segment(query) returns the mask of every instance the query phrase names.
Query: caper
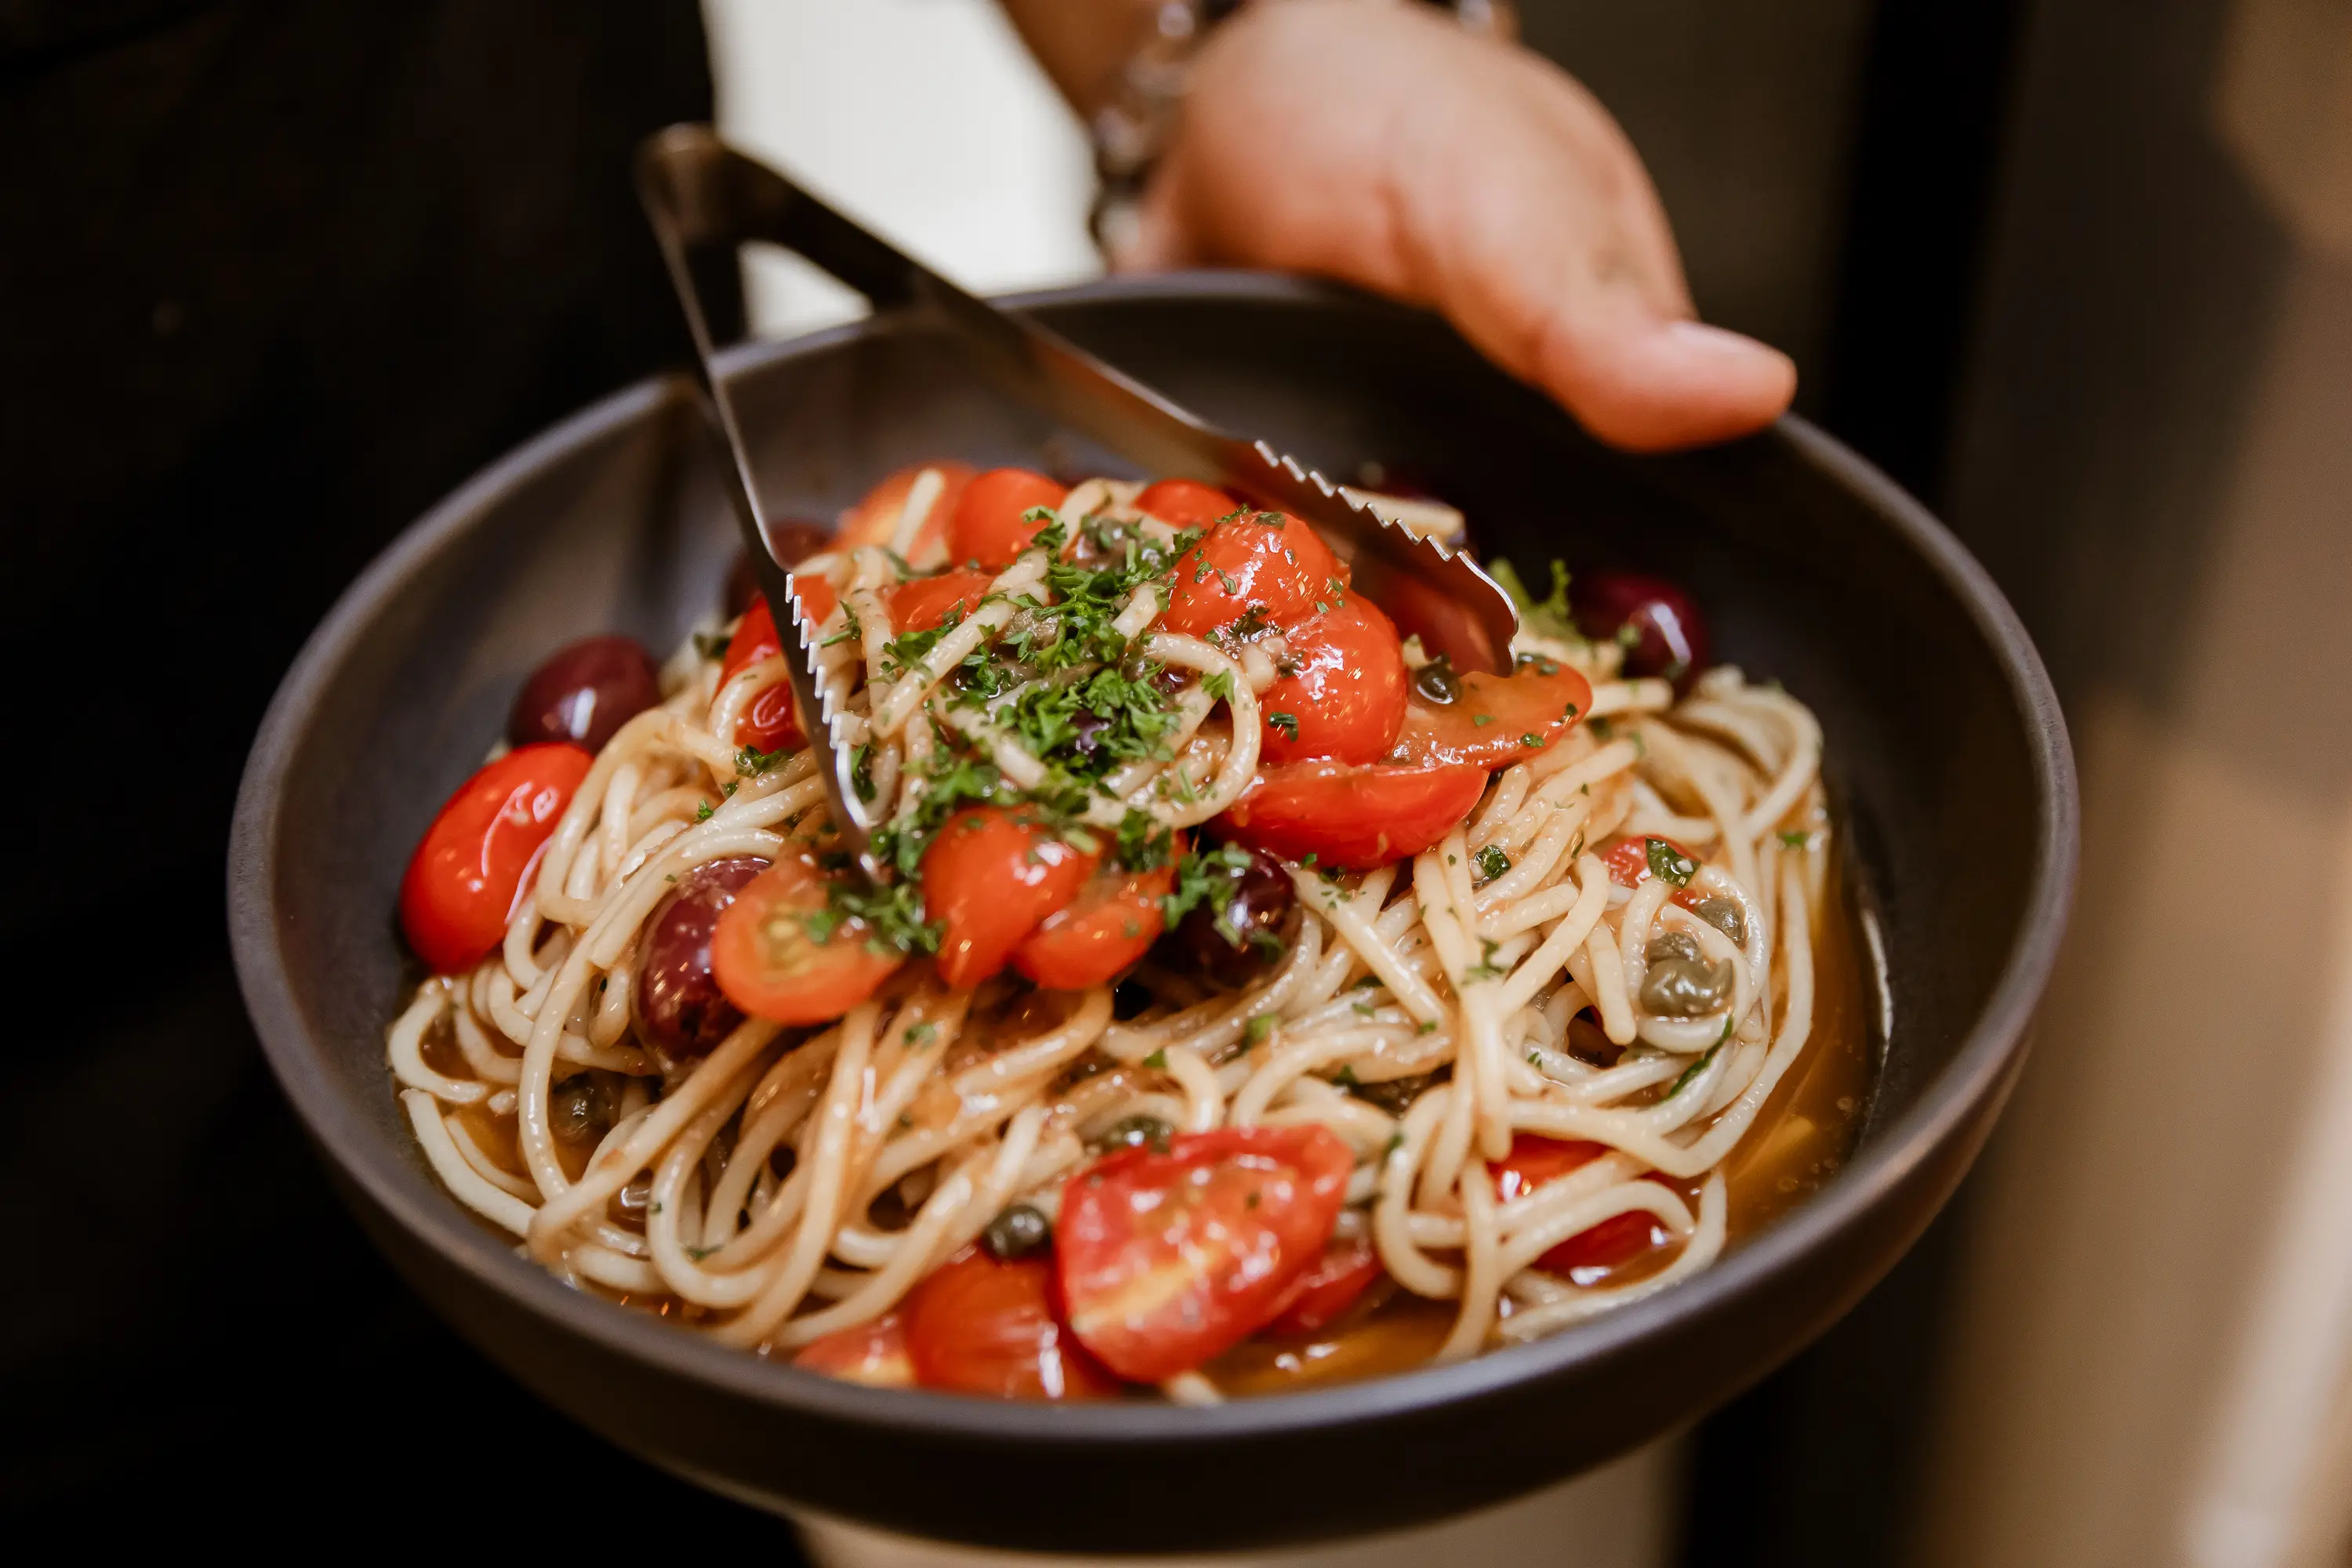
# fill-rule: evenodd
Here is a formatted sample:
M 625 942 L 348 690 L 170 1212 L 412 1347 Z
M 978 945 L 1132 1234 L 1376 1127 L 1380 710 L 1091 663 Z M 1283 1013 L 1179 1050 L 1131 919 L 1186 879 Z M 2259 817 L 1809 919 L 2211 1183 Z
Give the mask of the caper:
M 1416 670 L 1412 678 L 1412 689 L 1424 701 L 1435 705 L 1447 705 L 1458 700 L 1462 690 L 1461 681 L 1446 656 L 1441 654 Z
M 1721 931 L 1736 943 L 1744 946 L 1746 942 L 1745 917 L 1737 900 L 1722 895 L 1711 895 L 1696 901 L 1691 911 L 1699 919 Z
M 1655 1017 L 1699 1017 L 1722 1010 L 1733 985 L 1733 969 L 1729 963 L 1712 963 L 1693 958 L 1673 957 L 1649 967 L 1639 992 L 1642 1007 Z
M 1690 934 L 1680 931 L 1664 931 L 1654 937 L 1645 950 L 1645 961 L 1653 966 L 1673 960 L 1696 960 L 1701 956 L 1699 944 Z
M 1416 1100 L 1436 1081 L 1436 1073 L 1425 1073 L 1392 1079 L 1352 1085 L 1351 1090 L 1354 1095 L 1396 1116 L 1402 1116 Z
M 1097 1152 L 1148 1146 L 1156 1152 L 1166 1152 L 1175 1130 L 1168 1121 L 1147 1114 L 1139 1113 L 1119 1120 L 1092 1142 Z
M 594 1074 L 583 1071 L 557 1086 L 551 1096 L 550 1113 L 551 1131 L 562 1142 L 576 1144 L 598 1141 L 615 1121 L 614 1097 Z
M 1029 1256 L 1051 1246 L 1053 1229 L 1042 1211 L 1027 1204 L 1014 1204 L 1001 1211 L 987 1226 L 983 1233 L 984 1245 L 991 1255 L 1001 1260 L 1012 1260 Z

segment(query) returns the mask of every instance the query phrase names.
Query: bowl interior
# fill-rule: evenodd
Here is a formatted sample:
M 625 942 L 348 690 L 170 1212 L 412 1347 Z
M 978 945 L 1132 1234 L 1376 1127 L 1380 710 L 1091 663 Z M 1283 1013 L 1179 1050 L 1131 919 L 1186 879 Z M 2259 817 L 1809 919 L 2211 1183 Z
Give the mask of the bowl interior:
M 1598 447 L 1542 398 L 1498 375 L 1433 320 L 1347 296 L 1257 279 L 1091 287 L 1041 302 L 1049 322 L 1197 410 L 1351 479 L 1368 460 L 1463 506 L 1484 549 L 1541 572 L 1549 558 L 1634 565 L 1684 581 L 1712 618 L 1719 657 L 1785 683 L 1819 714 L 1853 876 L 1878 945 L 1887 1047 L 1857 1157 L 1812 1205 L 1864 1205 L 1946 1097 L 1994 1095 L 2057 933 L 2071 853 L 2071 790 L 2054 711 L 2013 620 L 1946 535 L 1860 463 L 1801 425 L 1706 453 L 1643 460 Z M 507 1246 L 440 1194 L 414 1145 L 383 1061 L 383 1033 L 408 979 L 392 911 L 404 859 L 437 805 L 478 763 L 524 674 L 558 643 L 595 631 L 625 630 L 663 654 L 714 608 L 735 546 L 692 405 L 672 385 L 623 393 L 489 471 L 404 538 L 345 598 L 281 690 L 249 775 L 232 871 L 233 916 L 252 1003 L 278 1070 L 332 1159 L 440 1249 L 488 1273 L 519 1269 Z M 886 322 L 736 354 L 737 382 L 773 512 L 827 520 L 887 469 L 928 458 L 1127 472 L 973 385 L 939 342 Z M 1562 1364 L 1555 1344 L 1502 1353 L 1530 1368 Z M 671 1335 L 649 1321 L 613 1332 Z M 1770 1267 L 1801 1262 L 1790 1241 Z

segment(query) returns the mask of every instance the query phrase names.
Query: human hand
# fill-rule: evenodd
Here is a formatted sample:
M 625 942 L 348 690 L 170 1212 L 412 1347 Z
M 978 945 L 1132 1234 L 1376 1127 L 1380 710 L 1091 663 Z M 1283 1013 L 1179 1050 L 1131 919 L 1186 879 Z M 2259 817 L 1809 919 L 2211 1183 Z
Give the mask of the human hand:
M 1796 374 L 1789 357 L 1756 341 L 1696 321 L 1667 222 L 1637 154 L 1609 114 L 1579 83 L 1531 52 L 1476 36 L 1418 6 L 1353 0 L 1258 0 L 1213 32 L 1196 59 L 1180 126 L 1145 197 L 1139 234 L 1113 262 L 1127 271 L 1200 265 L 1265 266 L 1327 276 L 1440 311 L 1497 364 L 1550 394 L 1600 439 L 1637 451 L 1664 450 L 1730 438 L 1762 427 L 1788 407 Z

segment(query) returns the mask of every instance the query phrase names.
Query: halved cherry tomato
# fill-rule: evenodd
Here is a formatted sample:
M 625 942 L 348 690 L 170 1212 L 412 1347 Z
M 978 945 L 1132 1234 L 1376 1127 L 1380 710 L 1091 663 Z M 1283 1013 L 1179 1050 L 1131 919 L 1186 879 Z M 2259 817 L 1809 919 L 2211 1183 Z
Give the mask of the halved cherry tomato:
M 1022 468 L 997 468 L 977 475 L 965 488 L 948 528 L 949 558 L 955 563 L 977 562 L 981 566 L 1001 570 L 1014 561 L 1043 525 L 1024 521 L 1025 514 L 1036 507 L 1058 507 L 1068 493 L 1067 489 L 1046 476 Z
M 1048 916 L 1013 953 L 1013 966 L 1041 987 L 1053 990 L 1081 990 L 1109 982 L 1138 962 L 1163 931 L 1162 899 L 1174 888 L 1174 867 L 1169 866 L 1148 871 L 1098 873 L 1068 906 Z
M 1633 1211 L 1606 1219 L 1558 1243 L 1537 1258 L 1537 1267 L 1565 1277 L 1579 1270 L 1614 1268 L 1668 1239 L 1647 1211 Z M 1608 1152 L 1607 1146 L 1596 1142 L 1555 1140 L 1530 1133 L 1515 1133 L 1508 1155 L 1492 1168 L 1496 1197 L 1505 1202 L 1522 1196 Z
M 927 569 L 946 562 L 949 521 L 974 472 L 969 464 L 950 460 L 912 466 L 892 472 L 872 489 L 858 503 L 844 513 L 836 535 L 836 547 L 845 550 L 863 545 L 890 545 L 896 536 L 912 485 L 926 468 L 937 469 L 944 481 L 940 491 L 920 522 L 901 557 L 919 568 Z
M 1178 528 L 1208 528 L 1234 512 L 1240 504 L 1218 489 L 1189 479 L 1163 479 L 1151 483 L 1136 496 L 1132 503 L 1136 509 Z
M 813 860 L 789 853 L 742 888 L 712 932 L 711 948 L 714 973 L 726 997 L 745 1014 L 788 1025 L 831 1021 L 872 994 L 898 965 L 900 959 L 867 945 L 872 932 L 863 921 L 846 919 L 826 928 L 822 941 L 811 929 L 811 918 L 827 911 L 826 882 Z
M 1650 845 L 1654 836 L 1620 836 L 1597 851 L 1612 881 L 1624 888 L 1638 888 L 1654 874 L 1650 862 Z M 1699 890 L 1681 886 L 1672 896 L 1673 901 L 1686 908 L 1694 907 L 1704 896 Z M 1673 839 L 1655 838 L 1667 850 L 1696 866 L 1698 858 Z
M 1283 1308 L 1293 1282 L 1322 1256 L 1342 1203 L 1354 1160 L 1347 1145 L 1324 1127 L 1231 1128 L 1176 1137 L 1165 1154 L 1140 1146 L 1114 1154 L 1073 1176 L 1066 1186 L 1055 1234 L 1055 1254 L 1069 1324 L 1079 1341 L 1111 1370 L 1134 1382 L 1157 1382 L 1205 1362 L 1256 1331 Z
M 1338 594 L 1332 610 L 1310 616 L 1286 630 L 1285 668 L 1295 668 L 1259 695 L 1265 730 L 1261 740 L 1261 767 L 1318 758 L 1365 764 L 1380 760 L 1397 740 L 1407 713 L 1407 672 L 1396 630 L 1382 611 L 1360 595 L 1348 591 Z
M 871 1321 L 828 1334 L 804 1346 L 793 1359 L 793 1365 L 844 1380 L 878 1387 L 913 1387 L 918 1379 L 909 1352 L 904 1317 L 895 1310 Z
M 1360 1236 L 1332 1242 L 1318 1260 L 1294 1282 L 1284 1309 L 1265 1326 L 1266 1333 L 1295 1338 L 1320 1332 L 1340 1318 L 1383 1271 L 1375 1246 L 1368 1236 Z
M 531 868 L 594 760 L 584 749 L 562 742 L 520 746 L 481 768 L 449 797 L 426 831 L 404 874 L 399 901 L 401 922 L 412 949 L 438 974 L 467 971 L 499 944 Z
M 1267 770 L 1218 821 L 1228 837 L 1287 859 L 1299 860 L 1313 853 L 1321 866 L 1366 870 L 1417 853 L 1438 842 L 1475 806 L 1485 789 L 1488 773 L 1473 763 L 1418 767 L 1308 762 Z
M 883 596 L 890 614 L 893 628 L 899 634 L 933 629 L 942 624 L 952 611 L 967 616 L 980 605 L 994 574 L 984 571 L 955 570 L 933 576 L 915 578 L 889 589 Z
M 1176 563 L 1170 605 L 1159 623 L 1164 630 L 1194 637 L 1250 619 L 1267 629 L 1286 627 L 1334 603 L 1347 582 L 1346 573 L 1329 549 L 1308 524 L 1278 512 L 1254 510 L 1218 524 Z
M 1118 1394 L 1118 1382 L 1094 1361 L 1073 1337 L 1058 1307 L 1054 1265 L 1044 1257 L 1001 1260 L 974 1247 L 950 1259 L 915 1288 L 905 1307 L 908 1352 L 919 1383 L 927 1388 L 1011 1398 L 1078 1399 L 1106 1397 Z
M 943 826 L 922 858 L 920 879 L 928 916 L 944 928 L 935 964 L 943 982 L 955 988 L 973 986 L 1001 971 L 1014 951 L 1045 918 L 1072 902 L 1092 874 L 1098 858 L 1054 836 L 1035 815 L 1015 808 L 980 806 L 958 814 Z
M 1589 680 L 1570 666 L 1547 659 L 1525 664 L 1508 677 L 1476 671 L 1456 677 L 1460 695 L 1449 704 L 1432 704 L 1416 691 L 1406 710 L 1393 760 L 1414 763 L 1473 763 L 1493 770 L 1533 756 L 1565 737 L 1591 709 L 1592 694 Z

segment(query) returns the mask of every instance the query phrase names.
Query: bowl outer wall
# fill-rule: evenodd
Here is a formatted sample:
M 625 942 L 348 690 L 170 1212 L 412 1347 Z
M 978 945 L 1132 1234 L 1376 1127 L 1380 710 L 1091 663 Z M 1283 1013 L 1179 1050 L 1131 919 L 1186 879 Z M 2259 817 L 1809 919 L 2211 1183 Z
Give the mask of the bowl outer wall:
M 2015 847 L 2023 867 L 2006 952 L 1969 1016 L 1942 1020 L 1953 1042 L 1909 1102 L 1874 1122 L 1851 1164 L 1810 1203 L 1692 1281 L 1550 1340 L 1405 1376 L 1202 1411 L 1155 1405 L 1024 1406 L 851 1387 L 740 1355 L 561 1286 L 478 1226 L 438 1190 L 384 1110 L 379 1019 L 365 1038 L 328 1032 L 297 994 L 304 939 L 285 905 L 290 882 L 363 868 L 304 863 L 284 851 L 308 800 L 323 704 L 373 695 L 394 713 L 402 672 L 359 669 L 371 643 L 424 633 L 385 622 L 428 614 L 402 592 L 517 504 L 561 506 L 583 453 L 619 461 L 645 504 L 702 507 L 676 435 L 686 404 L 675 384 L 652 383 L 616 395 L 496 464 L 401 539 L 354 584 L 299 658 L 263 725 L 239 801 L 230 866 L 232 929 L 246 994 L 274 1068 L 355 1210 L 407 1277 L 470 1338 L 551 1401 L 629 1448 L 729 1489 L 940 1538 L 1040 1549 L 1173 1552 L 1329 1537 L 1439 1517 L 1547 1483 L 1689 1419 L 1760 1376 L 1835 1319 L 1899 1257 L 1966 1170 L 2021 1063 L 2024 1032 L 2063 929 L 2076 844 L 2071 763 L 2054 699 L 2017 621 L 1975 564 L 1924 510 L 1850 452 L 1797 420 L 1735 448 L 1639 468 L 1662 495 L 1758 466 L 1853 510 L 1937 593 L 1976 646 L 1950 650 L 1996 671 L 2002 707 L 1984 751 L 2014 750 L 2032 809 Z M 1111 353 L 1229 311 L 1399 342 L 1513 420 L 1544 422 L 1561 459 L 1610 465 L 1535 398 L 1443 349 L 1426 320 L 1352 296 L 1276 279 L 1223 277 L 1094 285 L 1034 301 Z M 827 355 L 856 361 L 893 335 L 887 322 L 747 351 L 739 362 L 781 387 Z M 1175 386 L 1215 415 L 1278 429 L 1278 374 L 1234 395 Z M 1905 1011 L 1892 1067 L 1935 1018 Z M 442 728 L 486 733 L 480 700 Z M 518 629 L 518 647 L 551 647 L 558 628 Z M 1053 1509 L 1034 1507 L 1039 1477 L 1052 1477 Z M 1896 1004 L 1911 1008 L 1896 963 Z M 454 745 L 450 732 L 406 738 Z

